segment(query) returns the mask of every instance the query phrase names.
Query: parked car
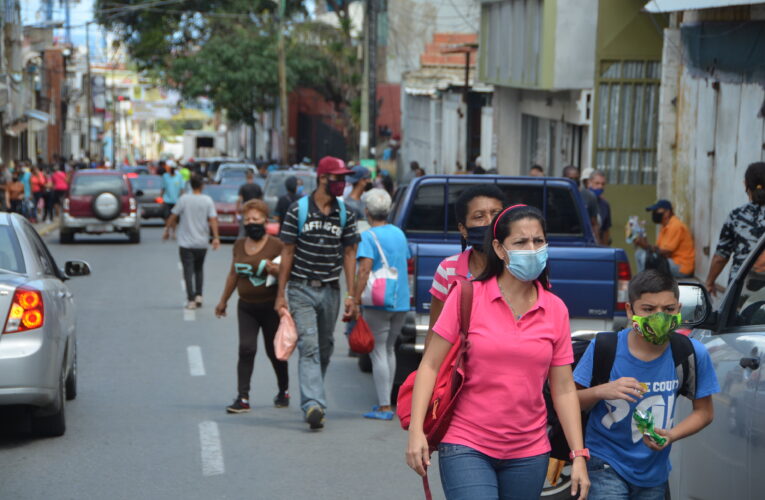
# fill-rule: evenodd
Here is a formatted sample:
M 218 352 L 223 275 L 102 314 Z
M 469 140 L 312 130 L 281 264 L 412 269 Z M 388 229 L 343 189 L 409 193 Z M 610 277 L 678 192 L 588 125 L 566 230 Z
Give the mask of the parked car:
M 189 161 L 192 170 L 206 178 L 213 179 L 220 165 L 226 163 L 244 163 L 244 159 L 238 158 L 227 157 L 218 157 L 196 158 Z
M 690 335 L 704 344 L 711 357 L 721 391 L 713 396 L 715 417 L 712 423 L 699 434 L 672 444 L 671 458 L 673 469 L 669 479 L 672 498 L 717 499 L 760 499 L 763 495 L 759 474 L 765 469 L 765 379 L 762 366 L 765 353 L 765 237 L 762 237 L 727 289 L 716 309 L 703 285 L 693 283 L 681 284 L 682 314 L 686 325 L 693 328 Z M 691 412 L 691 402 L 684 398 L 678 398 L 674 422 L 679 422 Z
M 66 430 L 65 401 L 74 399 L 77 394 L 77 352 L 75 310 L 74 298 L 65 283 L 70 277 L 91 274 L 87 263 L 80 261 L 68 261 L 63 270 L 59 268 L 45 244 L 31 224 L 19 215 L 0 213 L 0 310 L 4 316 L 0 333 L 0 407 L 20 407 L 29 411 L 33 431 L 42 436 L 61 436 Z
M 288 177 L 294 176 L 302 180 L 304 186 L 303 191 L 306 195 L 312 193 L 316 187 L 316 175 L 314 171 L 299 169 L 293 169 L 289 170 L 278 170 L 270 172 L 265 182 L 264 191 L 264 200 L 267 204 L 271 215 L 275 213 L 276 207 L 279 199 L 286 194 L 285 182 Z
M 215 183 L 222 184 L 240 184 L 245 182 L 246 174 L 249 170 L 254 173 L 257 179 L 259 178 L 258 171 L 255 165 L 244 163 L 223 163 L 218 168 L 214 178 Z M 231 180 L 223 181 L 224 178 L 232 179 L 235 178 L 241 178 L 241 182 L 232 182 Z
M 128 179 L 134 192 L 140 191 L 143 194 L 135 197 L 138 203 L 140 214 L 142 219 L 157 218 L 164 218 L 164 207 L 161 195 L 162 193 L 162 177 L 155 175 L 141 175 Z
M 125 174 L 118 171 L 97 169 L 86 169 L 75 172 L 63 203 L 60 228 L 60 242 L 64 244 L 73 242 L 75 233 L 99 234 L 110 233 L 122 233 L 127 234 L 131 243 L 140 243 L 140 218 L 136 198 L 144 195 L 141 190 L 134 192 Z
M 218 220 L 219 234 L 222 239 L 236 239 L 239 233 L 239 215 L 236 210 L 236 205 L 238 196 L 239 186 L 235 185 L 209 185 L 204 187 L 204 193 L 210 196 L 214 200 Z

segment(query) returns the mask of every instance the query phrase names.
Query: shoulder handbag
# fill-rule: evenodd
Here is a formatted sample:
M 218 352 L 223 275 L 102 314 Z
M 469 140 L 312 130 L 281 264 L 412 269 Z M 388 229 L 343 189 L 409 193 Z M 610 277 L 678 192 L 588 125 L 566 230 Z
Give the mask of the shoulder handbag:
M 361 304 L 367 306 L 382 307 L 388 309 L 395 307 L 397 300 L 397 288 L 398 272 L 396 268 L 389 266 L 387 258 L 374 231 L 370 229 L 368 232 L 371 235 L 380 254 L 382 262 L 382 267 L 375 271 L 371 271 L 364 289 L 361 296 Z
M 469 346 L 467 337 L 471 316 L 473 293 L 473 285 L 471 281 L 463 280 L 459 286 L 452 289 L 459 288 L 460 298 L 460 335 L 444 359 L 439 370 L 428 407 L 423 427 L 431 453 L 436 450 L 448 430 L 453 414 L 455 402 L 463 386 L 465 378 L 464 362 Z M 403 429 L 408 431 L 411 420 L 412 398 L 416 375 L 416 371 L 409 375 L 399 389 L 397 404 L 397 414 Z M 432 500 L 427 474 L 423 479 L 423 486 L 427 500 Z

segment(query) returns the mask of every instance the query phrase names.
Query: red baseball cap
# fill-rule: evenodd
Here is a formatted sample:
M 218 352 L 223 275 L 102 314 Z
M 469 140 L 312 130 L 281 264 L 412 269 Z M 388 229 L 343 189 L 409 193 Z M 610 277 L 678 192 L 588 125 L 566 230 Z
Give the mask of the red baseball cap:
M 316 171 L 317 176 L 324 175 L 349 175 L 353 174 L 353 171 L 347 168 L 344 161 L 338 158 L 326 156 L 319 161 Z

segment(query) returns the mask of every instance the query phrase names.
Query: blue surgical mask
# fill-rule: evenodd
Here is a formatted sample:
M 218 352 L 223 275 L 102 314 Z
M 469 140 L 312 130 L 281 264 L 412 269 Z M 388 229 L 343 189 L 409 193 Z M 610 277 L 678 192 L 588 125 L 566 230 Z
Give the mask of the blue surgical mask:
M 509 250 L 505 249 L 509 261 L 506 267 L 510 273 L 518 279 L 525 282 L 532 281 L 538 278 L 546 266 L 548 257 L 548 245 L 546 244 L 536 250 Z
M 296 194 L 301 196 L 303 195 L 304 187 L 303 185 L 298 185 L 296 190 Z
M 596 195 L 598 197 L 599 197 L 604 193 L 604 189 L 600 188 L 601 189 L 596 189 L 590 188 L 590 191 Z

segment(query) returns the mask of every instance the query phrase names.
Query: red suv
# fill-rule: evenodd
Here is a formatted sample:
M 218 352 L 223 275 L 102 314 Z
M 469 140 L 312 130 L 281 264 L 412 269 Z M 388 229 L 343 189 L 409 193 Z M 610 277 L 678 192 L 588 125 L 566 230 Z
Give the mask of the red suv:
M 140 243 L 140 216 L 137 211 L 136 196 L 142 196 L 141 190 L 134 192 L 124 173 L 112 170 L 87 169 L 77 171 L 73 175 L 67 195 L 63 202 L 63 210 L 60 227 L 60 240 L 61 244 L 74 242 L 74 233 L 101 234 L 119 232 L 127 234 L 131 243 Z

